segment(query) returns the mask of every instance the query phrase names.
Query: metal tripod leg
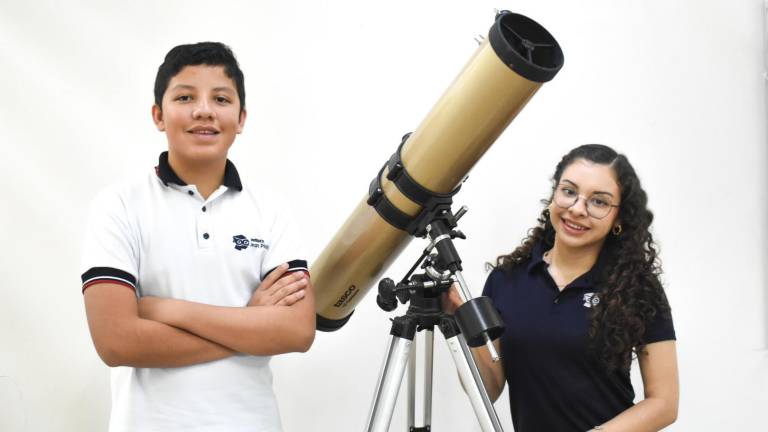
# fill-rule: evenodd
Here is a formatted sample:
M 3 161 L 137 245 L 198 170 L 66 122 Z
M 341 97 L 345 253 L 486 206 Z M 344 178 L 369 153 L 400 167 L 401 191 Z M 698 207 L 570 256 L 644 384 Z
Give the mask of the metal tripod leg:
M 415 324 L 399 317 L 393 320 L 392 333 L 386 355 L 381 371 L 367 421 L 367 432 L 387 432 L 389 427 L 400 387 L 408 361 L 415 332 Z
M 424 347 L 424 383 L 423 402 L 424 416 L 423 420 L 424 424 L 420 427 L 415 427 L 415 409 L 416 403 L 415 398 L 416 364 L 417 366 L 416 357 L 417 348 L 416 339 L 411 349 L 408 372 L 408 426 L 410 431 L 422 430 L 426 430 L 431 424 L 432 392 L 433 362 L 434 334 L 432 330 L 425 330 Z
M 433 339 L 433 331 L 427 331 L 425 353 L 426 360 L 425 365 L 424 414 L 425 426 L 414 428 L 415 377 L 415 354 L 414 338 L 419 324 L 418 320 L 407 316 L 393 318 L 391 336 L 368 417 L 367 432 L 388 432 L 403 376 L 411 358 L 411 372 L 409 376 L 409 407 L 408 418 L 410 430 L 430 430 L 432 393 Z M 462 383 L 471 403 L 483 432 L 503 432 L 502 428 L 492 403 L 486 392 L 480 373 L 469 348 L 453 318 L 444 316 L 440 321 L 440 329 L 445 337 Z
M 460 333 L 450 336 L 451 331 L 447 332 L 445 328 L 441 326 L 446 337 L 450 352 L 452 356 L 464 388 L 470 399 L 471 403 L 481 427 L 484 432 L 499 432 L 503 431 L 499 420 L 492 403 L 485 389 L 478 367 L 464 338 Z

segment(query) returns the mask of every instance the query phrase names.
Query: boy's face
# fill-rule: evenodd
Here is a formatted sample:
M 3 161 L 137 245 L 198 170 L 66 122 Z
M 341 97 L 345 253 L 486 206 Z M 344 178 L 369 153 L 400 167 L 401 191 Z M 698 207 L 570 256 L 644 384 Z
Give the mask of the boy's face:
M 233 80 L 226 75 L 223 66 L 195 65 L 185 67 L 171 79 L 162 99 L 162 110 L 155 104 L 152 109 L 153 119 L 158 129 L 167 133 L 169 152 L 177 159 L 191 164 L 219 161 L 225 157 L 237 134 L 241 133 L 247 113 L 240 110 L 240 101 Z

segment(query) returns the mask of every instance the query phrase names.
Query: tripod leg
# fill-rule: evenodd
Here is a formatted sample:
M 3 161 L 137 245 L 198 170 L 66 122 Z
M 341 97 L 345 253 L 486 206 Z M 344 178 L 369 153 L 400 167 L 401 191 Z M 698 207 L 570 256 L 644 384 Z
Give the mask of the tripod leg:
M 416 336 L 410 351 L 408 369 L 408 386 L 407 419 L 409 431 L 414 429 L 415 423 L 415 394 L 416 368 L 417 364 L 416 357 L 416 353 L 418 349 L 418 336 Z
M 415 339 L 411 351 L 408 368 L 408 425 L 409 431 L 420 431 L 429 430 L 431 423 L 433 363 L 434 334 L 433 330 L 426 329 L 424 332 L 424 370 L 423 393 L 423 426 L 415 427 L 415 412 L 416 402 L 415 397 L 417 360 L 416 362 L 417 350 L 417 340 Z
M 393 321 L 391 336 L 386 355 L 381 371 L 368 417 L 367 432 L 386 432 L 389 428 L 397 397 L 411 350 L 411 345 L 415 334 L 416 324 L 402 317 L 397 317 Z
M 499 432 L 503 431 L 499 420 L 492 403 L 485 389 L 478 367 L 464 338 L 458 331 L 456 324 L 451 320 L 449 325 L 440 324 L 444 334 L 463 386 L 470 400 L 483 432 Z
M 433 359 L 434 337 L 434 332 L 431 330 L 425 330 L 425 367 L 424 372 L 425 382 L 424 386 L 425 390 L 424 395 L 424 426 L 431 426 L 432 392 L 433 384 Z

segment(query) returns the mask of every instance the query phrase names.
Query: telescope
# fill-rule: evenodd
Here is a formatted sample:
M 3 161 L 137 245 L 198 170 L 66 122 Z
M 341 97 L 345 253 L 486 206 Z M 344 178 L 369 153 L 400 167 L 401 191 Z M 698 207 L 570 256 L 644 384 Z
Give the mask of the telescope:
M 452 198 L 458 191 L 467 174 L 544 83 L 553 79 L 563 65 L 563 53 L 556 40 L 545 28 L 525 16 L 507 11 L 497 13 L 490 30 L 466 65 L 414 132 L 403 137 L 399 146 L 372 181 L 366 194 L 313 264 L 311 270 L 315 291 L 317 330 L 336 331 L 347 323 L 356 306 L 413 237 L 426 237 L 426 227 L 442 213 L 449 212 Z M 472 298 L 461 283 L 460 295 L 465 301 Z

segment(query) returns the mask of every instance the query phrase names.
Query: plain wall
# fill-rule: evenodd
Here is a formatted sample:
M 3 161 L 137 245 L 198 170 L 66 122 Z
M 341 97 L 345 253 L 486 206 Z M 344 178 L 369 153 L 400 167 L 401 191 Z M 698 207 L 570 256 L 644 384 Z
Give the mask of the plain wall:
M 314 259 L 367 190 L 368 184 L 405 132 L 414 130 L 477 47 L 472 37 L 487 33 L 496 7 L 523 13 L 543 24 L 559 41 L 566 56 L 564 70 L 538 93 L 476 167 L 455 202 L 471 208 L 459 227 L 470 237 L 458 244 L 472 291 L 479 295 L 485 278 L 484 263 L 514 248 L 535 221 L 557 160 L 574 145 L 592 142 L 609 144 L 628 156 L 639 172 L 656 217 L 653 230 L 661 250 L 664 277 L 677 328 L 681 386 L 680 419 L 669 431 L 757 430 L 764 428 L 764 407 L 768 405 L 766 258 L 766 83 L 764 79 L 764 9 L 763 0 L 658 1 L 444 1 L 118 2 L 0 2 L 0 182 L 4 196 L 0 208 L 0 431 L 105 431 L 110 408 L 109 372 L 94 351 L 87 328 L 78 272 L 86 206 L 100 188 L 151 168 L 167 142 L 150 121 L 154 75 L 166 52 L 177 44 L 217 39 L 231 45 L 246 75 L 248 120 L 230 155 L 240 171 L 289 198 Z M 286 431 L 362 430 L 383 358 L 391 315 L 378 310 L 370 293 L 343 330 L 318 334 L 311 352 L 274 358 L 275 386 Z M 436 337 L 433 430 L 462 431 L 479 430 L 441 337 Z M 416 239 L 386 274 L 399 278 L 425 245 Z M 505 395 L 495 404 L 507 431 L 512 429 Z M 405 406 L 398 405 L 391 430 L 404 430 Z M 641 382 L 635 369 L 636 391 L 642 396 Z

